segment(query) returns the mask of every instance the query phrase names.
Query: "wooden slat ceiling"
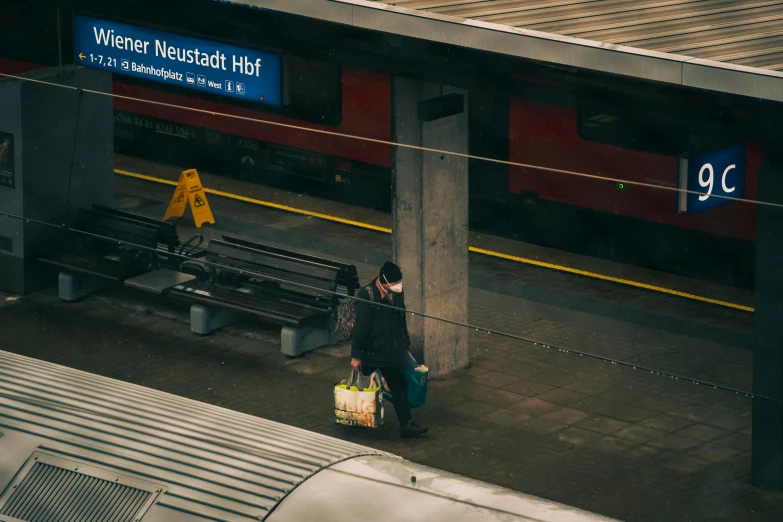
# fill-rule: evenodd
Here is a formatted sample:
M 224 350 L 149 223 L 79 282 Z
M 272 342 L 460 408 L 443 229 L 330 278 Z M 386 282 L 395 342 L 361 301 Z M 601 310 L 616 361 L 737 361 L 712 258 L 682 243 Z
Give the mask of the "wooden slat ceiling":
M 783 71 L 783 0 L 398 0 L 378 2 L 398 7 L 420 10 L 437 14 L 477 20 L 578 38 L 771 70 Z

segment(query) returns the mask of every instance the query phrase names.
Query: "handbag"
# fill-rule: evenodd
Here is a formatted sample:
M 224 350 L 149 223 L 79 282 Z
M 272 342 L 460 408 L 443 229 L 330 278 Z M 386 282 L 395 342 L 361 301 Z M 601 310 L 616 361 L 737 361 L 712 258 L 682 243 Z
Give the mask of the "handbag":
M 379 377 L 374 372 L 370 377 L 366 387 L 362 385 L 362 377 L 357 371 L 351 371 L 349 378 L 334 386 L 334 406 L 335 422 L 342 425 L 366 427 L 376 429 L 382 427 L 384 414 L 383 399 Z
M 412 410 L 422 407 L 426 402 L 428 375 L 428 367 L 419 364 L 408 351 L 405 358 L 402 371 L 406 382 L 409 406 Z M 393 396 L 385 380 L 382 376 L 380 371 L 376 371 L 381 377 L 381 381 L 383 389 L 383 397 L 388 401 L 393 402 Z

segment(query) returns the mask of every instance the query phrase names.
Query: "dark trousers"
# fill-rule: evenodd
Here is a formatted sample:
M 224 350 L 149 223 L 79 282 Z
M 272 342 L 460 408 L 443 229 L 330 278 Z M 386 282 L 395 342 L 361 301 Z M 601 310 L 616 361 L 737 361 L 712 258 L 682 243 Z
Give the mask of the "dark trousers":
M 363 367 L 362 370 L 363 375 L 368 376 L 379 369 L 388 386 L 393 398 L 394 409 L 401 427 L 405 427 L 412 418 L 407 391 L 407 384 L 402 369 L 394 367 L 369 368 Z

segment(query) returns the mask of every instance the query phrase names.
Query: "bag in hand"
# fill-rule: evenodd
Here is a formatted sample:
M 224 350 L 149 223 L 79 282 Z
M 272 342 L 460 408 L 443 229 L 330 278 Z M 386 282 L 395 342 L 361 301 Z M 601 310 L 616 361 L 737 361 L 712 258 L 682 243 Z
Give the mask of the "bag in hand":
M 384 413 L 382 392 L 378 376 L 374 372 L 369 378 L 368 387 L 363 387 L 361 382 L 362 378 L 358 372 L 352 371 L 348 379 L 343 381 L 334 387 L 334 402 L 335 422 L 339 424 L 372 428 L 380 428 L 383 422 Z
M 408 352 L 403 369 L 403 375 L 407 386 L 408 400 L 410 408 L 414 409 L 422 407 L 426 402 L 428 375 L 428 368 L 423 365 L 419 365 L 410 353 Z M 383 390 L 383 397 L 388 401 L 393 402 L 393 397 L 389 388 L 385 380 L 381 375 Z M 376 373 L 380 374 L 380 370 Z

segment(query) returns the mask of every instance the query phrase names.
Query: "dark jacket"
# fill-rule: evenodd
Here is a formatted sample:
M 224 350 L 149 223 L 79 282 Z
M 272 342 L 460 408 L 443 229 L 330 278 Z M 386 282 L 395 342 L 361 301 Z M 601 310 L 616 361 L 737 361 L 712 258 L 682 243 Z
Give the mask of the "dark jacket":
M 405 354 L 411 345 L 405 316 L 404 293 L 393 294 L 393 302 L 382 298 L 375 279 L 369 286 L 373 289 L 373 297 L 370 296 L 366 287 L 361 289 L 355 307 L 356 319 L 353 334 L 351 354 L 353 358 L 361 360 L 364 367 L 380 368 L 402 366 Z M 371 300 L 388 306 L 379 306 L 366 302 Z M 395 309 L 389 308 L 388 305 L 392 305 Z

